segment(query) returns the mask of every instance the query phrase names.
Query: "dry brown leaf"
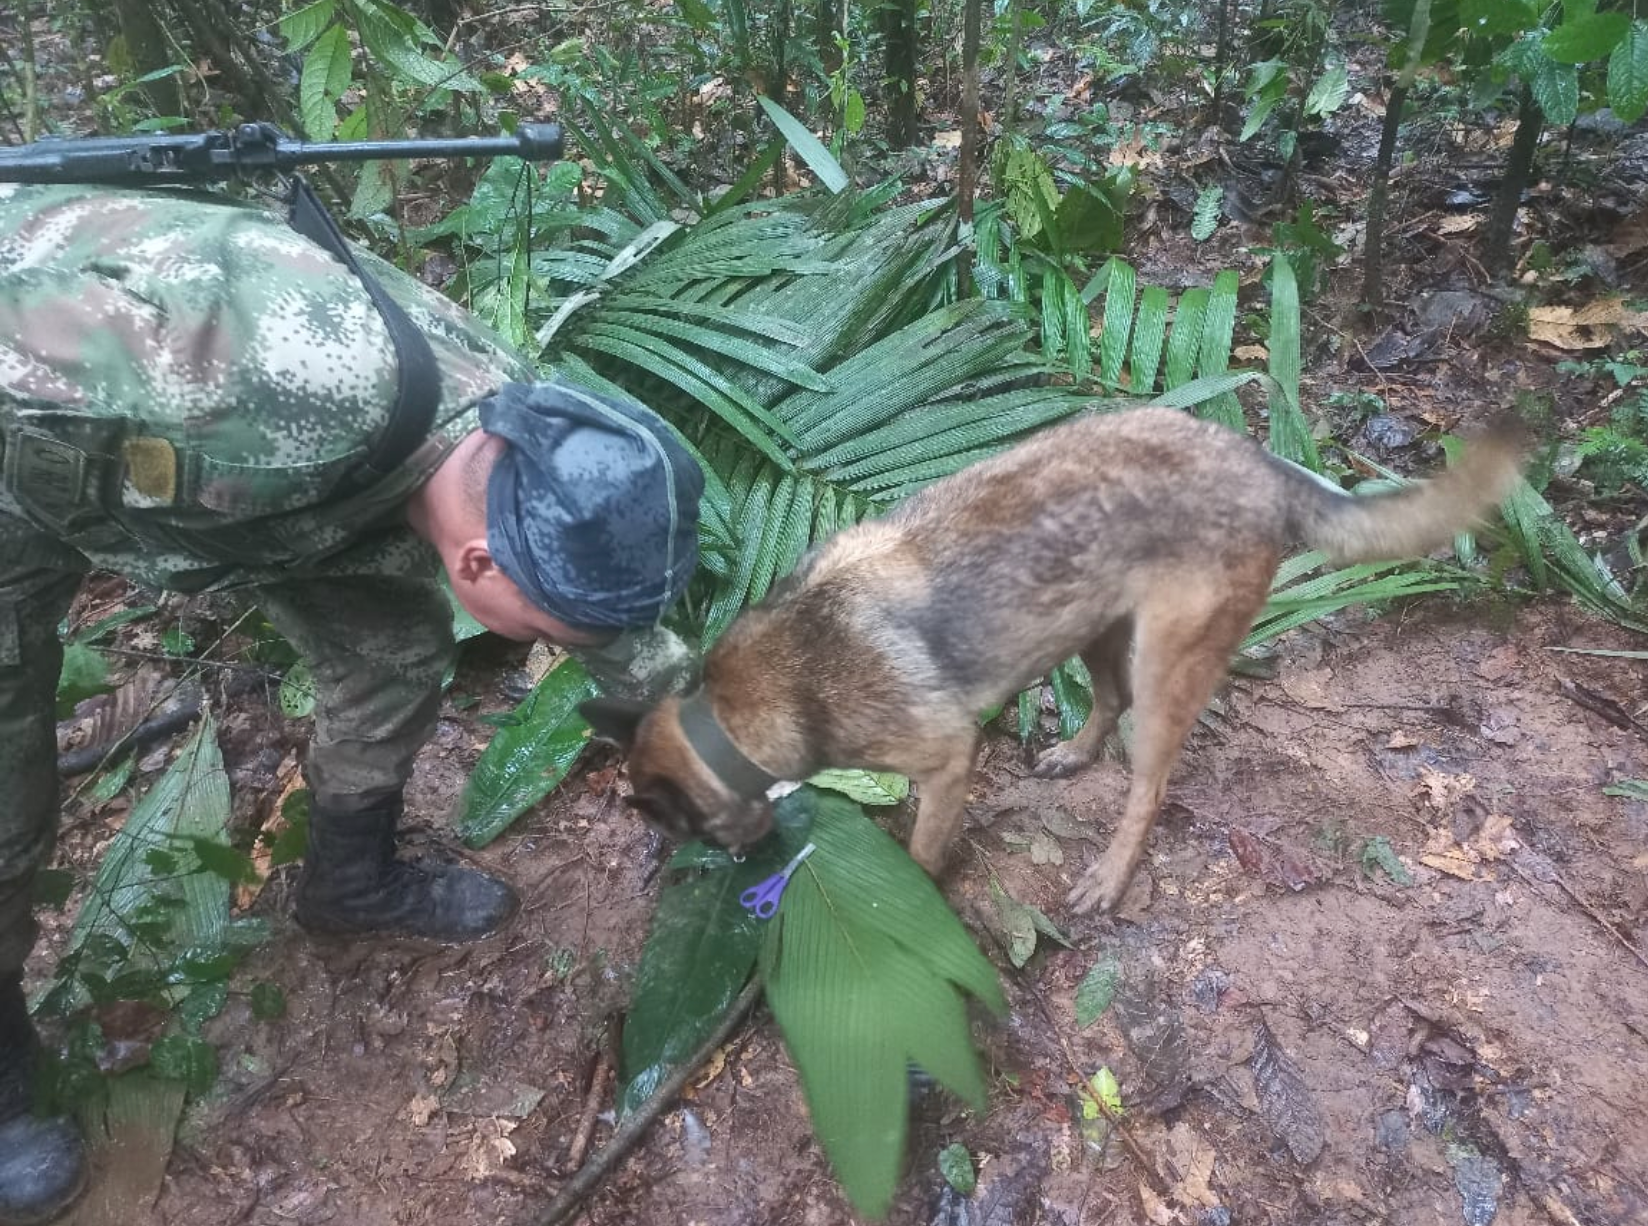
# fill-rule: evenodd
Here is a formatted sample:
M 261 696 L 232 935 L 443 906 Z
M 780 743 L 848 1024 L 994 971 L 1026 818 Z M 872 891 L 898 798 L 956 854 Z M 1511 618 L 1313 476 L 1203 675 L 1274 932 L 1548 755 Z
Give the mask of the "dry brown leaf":
M 1265 346 L 1254 344 L 1244 344 L 1236 347 L 1233 352 L 1233 356 L 1242 361 L 1268 361 L 1269 351 Z
M 1157 1226 L 1172 1226 L 1182 1220 L 1177 1211 L 1167 1205 L 1161 1198 L 1156 1195 L 1146 1183 L 1141 1180 L 1138 1186 L 1141 1203 L 1146 1219 Z
M 1604 245 L 1604 250 L 1619 259 L 1630 256 L 1648 248 L 1648 208 L 1643 208 L 1614 228 L 1608 243 Z
M 961 143 L 962 135 L 960 130 L 937 131 L 933 138 L 933 146 L 942 149 L 958 149 Z
M 1420 743 L 1418 739 L 1405 731 L 1399 729 L 1393 731 L 1384 748 L 1391 750 L 1404 749 L 1417 747 Z
M 1437 226 L 1438 233 L 1446 235 L 1453 234 L 1467 233 L 1475 230 L 1479 227 L 1481 219 L 1477 214 L 1453 214 L 1442 219 Z
M 1597 299 L 1579 309 L 1563 306 L 1532 307 L 1529 311 L 1529 335 L 1531 339 L 1569 350 L 1581 350 L 1606 347 L 1615 340 L 1619 332 L 1629 330 L 1648 332 L 1648 312 L 1628 311 L 1623 299 Z
M 1473 881 L 1479 878 L 1474 863 L 1458 852 L 1452 853 L 1422 853 L 1418 858 L 1421 863 L 1446 874 L 1467 881 Z
M 507 1138 L 517 1125 L 515 1121 L 496 1118 L 477 1119 L 473 1140 L 462 1161 L 462 1166 L 468 1178 L 474 1181 L 484 1180 L 498 1173 L 517 1152 L 514 1143 Z
M 1174 1198 L 1185 1207 L 1217 1208 L 1220 1200 L 1210 1187 L 1216 1155 L 1214 1146 L 1182 1120 L 1170 1129 L 1166 1142 L 1166 1153 L 1177 1180 L 1171 1191 Z
M 704 1067 L 702 1074 L 692 1084 L 692 1088 L 701 1089 L 708 1085 L 721 1075 L 726 1066 L 728 1055 L 728 1047 L 724 1045 L 715 1051 Z
M 440 1100 L 432 1095 L 419 1094 L 413 1097 L 402 1110 L 401 1116 L 406 1119 L 415 1127 L 421 1128 L 426 1126 L 440 1106 Z
M 254 881 L 237 885 L 234 897 L 234 907 L 242 913 L 252 907 L 266 883 L 272 867 L 271 863 L 274 840 L 289 826 L 284 816 L 284 805 L 289 795 L 305 785 L 293 751 L 288 753 L 278 769 L 277 777 L 285 782 L 268 808 L 260 833 L 260 837 L 254 840 L 250 857 L 258 878 Z
M 1442 813 L 1450 808 L 1463 796 L 1473 791 L 1476 785 L 1475 777 L 1467 773 L 1452 775 L 1439 771 L 1428 765 L 1421 765 L 1419 782 L 1415 792 L 1423 792 L 1428 806 Z

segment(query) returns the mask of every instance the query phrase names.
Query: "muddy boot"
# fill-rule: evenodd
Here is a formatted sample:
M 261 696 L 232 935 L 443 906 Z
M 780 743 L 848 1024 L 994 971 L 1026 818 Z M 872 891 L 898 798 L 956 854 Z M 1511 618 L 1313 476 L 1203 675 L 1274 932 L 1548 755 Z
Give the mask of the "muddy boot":
M 39 1118 L 31 1113 L 37 1041 L 26 1007 L 19 973 L 0 974 L 0 1226 L 33 1226 L 53 1220 L 75 1200 L 85 1184 L 86 1164 L 83 1142 L 77 1126 L 67 1118 Z
M 475 940 L 496 930 L 514 914 L 519 899 L 506 883 L 476 870 L 430 861 L 405 862 L 395 859 L 395 832 L 402 810 L 402 796 L 398 793 L 357 810 L 313 804 L 309 820 L 307 850 L 296 893 L 295 919 L 311 933 L 343 936 L 384 934 L 457 942 Z

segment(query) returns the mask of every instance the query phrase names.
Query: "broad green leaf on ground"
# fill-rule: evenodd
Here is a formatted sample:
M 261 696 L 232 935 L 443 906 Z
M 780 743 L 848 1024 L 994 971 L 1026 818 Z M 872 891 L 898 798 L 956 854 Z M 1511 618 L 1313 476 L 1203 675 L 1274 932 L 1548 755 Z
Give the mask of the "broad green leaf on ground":
M 839 192 L 847 186 L 849 181 L 847 174 L 818 138 L 798 119 L 765 95 L 759 95 L 758 99 L 763 109 L 797 154 L 825 187 L 832 192 Z
M 1648 780 L 1632 779 L 1625 779 L 1613 784 L 1605 785 L 1603 791 L 1605 795 L 1648 801 Z
M 1412 877 L 1391 845 L 1387 837 L 1382 835 L 1370 838 L 1364 843 L 1360 858 L 1364 875 L 1371 877 L 1373 868 L 1380 868 L 1396 884 L 1404 886 L 1412 885 Z
M 856 770 L 826 770 L 806 780 L 811 786 L 824 790 L 838 792 L 864 805 L 877 806 L 897 805 L 909 795 L 909 779 L 893 773 Z
M 234 943 L 228 922 L 231 882 L 210 870 L 177 874 L 173 852 L 179 842 L 227 848 L 224 842 L 230 807 L 229 785 L 216 739 L 216 724 L 208 712 L 174 762 L 140 799 L 107 851 L 71 933 L 63 965 L 83 971 L 103 962 L 106 971 L 161 970 L 170 964 L 176 950 L 221 951 Z
M 1069 948 L 1070 941 L 1045 914 L 1037 908 L 1014 899 L 996 877 L 992 876 L 989 889 L 993 904 L 1008 947 L 1009 959 L 1015 967 L 1023 967 L 1035 951 L 1038 935 L 1045 936 Z
M 621 1116 L 635 1109 L 712 1032 L 747 981 L 764 935 L 764 925 L 738 903 L 740 894 L 780 870 L 804 845 L 813 821 L 814 804 L 798 793 L 784 798 L 774 806 L 776 833 L 749 851 L 742 863 L 734 862 L 726 852 L 699 842 L 687 843 L 672 858 L 669 868 L 693 870 L 691 874 L 668 886 L 661 897 L 643 952 L 624 1029 L 617 1110 Z
M 483 847 L 561 783 L 588 743 L 589 726 L 577 712 L 577 704 L 598 694 L 598 688 L 578 660 L 568 657 L 544 677 L 494 734 L 471 774 L 462 799 L 457 827 L 466 846 Z
M 109 690 L 107 659 L 96 648 L 82 643 L 72 642 L 65 645 L 62 665 L 57 686 L 57 714 L 60 719 L 69 717 L 78 702 Z
M 946 1146 L 938 1155 L 938 1165 L 941 1174 L 952 1189 L 962 1196 L 970 1196 L 976 1188 L 976 1172 L 970 1155 L 966 1147 L 958 1142 Z
M 1113 954 L 1103 954 L 1077 987 L 1075 998 L 1075 1016 L 1078 1027 L 1085 1028 L 1095 1022 L 1109 1007 L 1114 996 L 1121 972 L 1120 964 Z
M 972 942 L 926 873 L 847 799 L 802 789 L 817 811 L 810 837 L 817 849 L 792 878 L 777 917 L 768 925 L 759 960 L 767 996 L 801 1078 L 814 1128 L 853 1206 L 868 1217 L 882 1217 L 891 1199 L 902 1164 L 907 1125 L 907 1066 L 913 1062 L 978 1109 L 985 1105 L 986 1087 L 970 1034 L 963 992 L 1000 1011 L 1005 1005 L 994 971 Z

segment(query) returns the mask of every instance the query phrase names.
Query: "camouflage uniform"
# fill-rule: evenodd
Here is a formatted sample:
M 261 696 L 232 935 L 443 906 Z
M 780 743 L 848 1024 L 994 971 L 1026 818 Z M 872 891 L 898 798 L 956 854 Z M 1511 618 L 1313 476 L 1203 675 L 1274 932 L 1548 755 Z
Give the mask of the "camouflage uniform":
M 244 588 L 309 661 L 317 686 L 316 730 L 306 769 L 316 794 L 343 799 L 398 789 L 433 727 L 452 640 L 438 557 L 404 522 L 404 502 L 478 421 L 476 404 L 505 381 L 537 378 L 529 363 L 451 301 L 363 252 L 360 258 L 428 338 L 442 374 L 442 397 L 431 436 L 394 475 L 362 492 L 338 495 L 338 482 L 359 464 L 394 404 L 395 361 L 387 330 L 359 281 L 274 214 L 202 193 L 0 184 L 0 711 L 0 973 L 20 966 L 33 940 L 28 894 L 33 872 L 49 853 L 56 820 L 54 697 L 62 657 L 56 631 L 85 572 L 104 568 L 160 588 L 189 592 Z

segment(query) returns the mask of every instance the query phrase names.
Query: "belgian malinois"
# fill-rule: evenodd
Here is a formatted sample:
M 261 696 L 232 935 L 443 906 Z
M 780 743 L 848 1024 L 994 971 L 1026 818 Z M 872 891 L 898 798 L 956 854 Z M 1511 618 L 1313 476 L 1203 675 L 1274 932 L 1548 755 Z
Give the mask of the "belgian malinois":
M 1131 784 L 1122 820 L 1107 853 L 1084 873 L 1069 896 L 1077 911 L 1116 906 L 1137 866 L 1182 744 L 1262 606 L 1286 548 L 1307 545 L 1341 564 L 1419 556 L 1447 542 L 1507 495 L 1520 469 L 1518 431 L 1504 423 L 1473 441 L 1459 465 L 1429 481 L 1365 497 L 1350 496 L 1233 431 L 1172 409 L 1145 408 L 1073 419 L 927 487 L 882 517 L 846 529 L 814 549 L 762 602 L 743 613 L 706 656 L 700 689 L 654 706 L 597 698 L 581 708 L 598 734 L 627 748 L 632 807 L 672 837 L 705 837 L 734 850 L 758 840 L 773 824 L 766 788 L 829 767 L 860 767 L 908 774 L 920 791 L 909 853 L 934 876 L 961 824 L 979 737 L 978 717 L 1072 655 L 1082 657 L 1094 683 L 1093 713 L 1077 737 L 1042 754 L 1034 773 L 1062 778 L 1093 762 L 1124 709 L 1134 707 Z

